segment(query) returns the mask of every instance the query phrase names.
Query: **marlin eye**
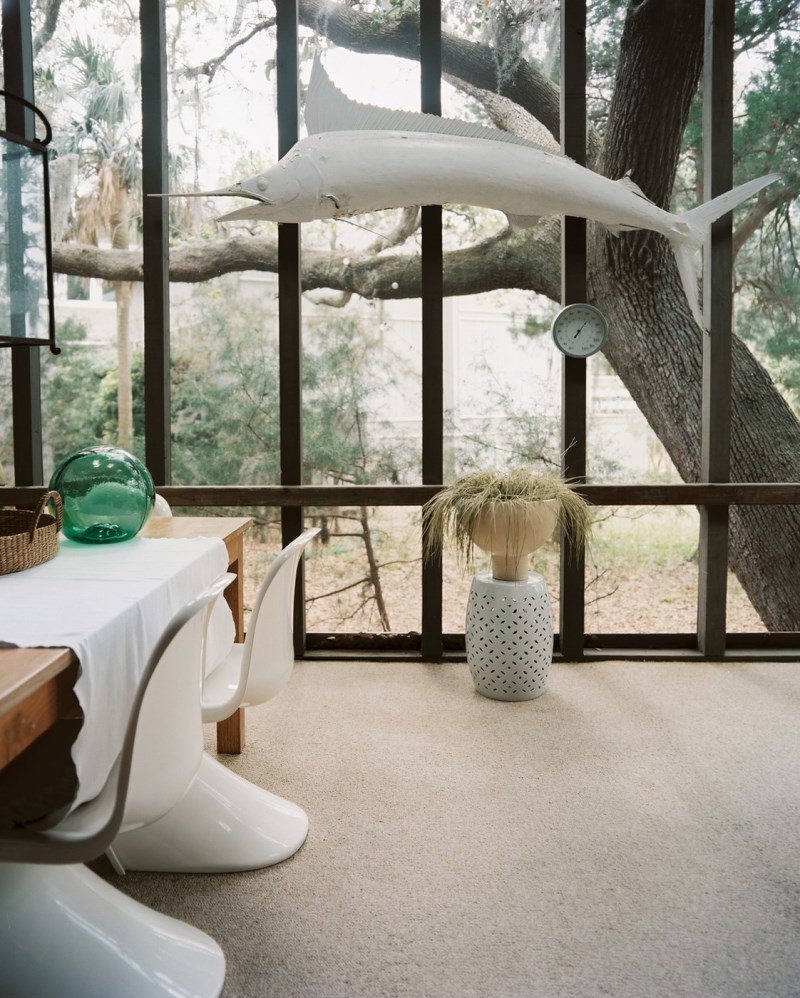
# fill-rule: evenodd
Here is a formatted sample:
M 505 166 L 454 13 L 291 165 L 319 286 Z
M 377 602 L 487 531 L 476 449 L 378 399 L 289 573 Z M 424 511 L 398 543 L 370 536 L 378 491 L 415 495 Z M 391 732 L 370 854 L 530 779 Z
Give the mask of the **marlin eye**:
M 260 178 L 256 185 L 259 191 L 264 192 L 268 189 L 268 183 L 265 178 Z

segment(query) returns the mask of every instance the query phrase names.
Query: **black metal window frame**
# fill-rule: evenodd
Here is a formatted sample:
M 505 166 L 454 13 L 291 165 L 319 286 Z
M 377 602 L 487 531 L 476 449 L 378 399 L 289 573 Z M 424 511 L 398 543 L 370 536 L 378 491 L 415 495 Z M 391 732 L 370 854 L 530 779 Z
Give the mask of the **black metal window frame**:
M 0 335 L 0 347 L 25 347 L 48 346 L 52 354 L 61 353 L 55 342 L 55 325 L 50 197 L 48 146 L 52 138 L 52 131 L 49 122 L 42 112 L 31 102 L 13 92 L 0 89 L 0 97 L 4 102 L 6 110 L 6 126 L 0 129 L 0 138 L 25 149 L 40 160 L 42 175 L 42 192 L 45 281 L 48 303 L 47 317 L 48 325 L 48 337 L 29 337 L 23 332 L 16 334 L 12 331 L 9 336 Z M 39 138 L 34 127 L 32 134 L 28 135 L 30 115 L 34 115 L 44 127 L 44 136 Z M 19 202 L 16 211 L 21 214 Z M 13 246 L 14 240 L 13 236 L 10 241 Z
M 166 188 L 167 140 L 167 87 L 164 0 L 140 0 L 143 134 L 146 461 L 161 491 L 172 505 L 191 507 L 280 507 L 284 543 L 301 533 L 305 507 L 337 507 L 348 504 L 421 507 L 441 486 L 443 469 L 441 208 L 423 209 L 422 234 L 422 485 L 413 486 L 306 486 L 302 476 L 302 267 L 299 225 L 279 224 L 279 338 L 281 446 L 281 484 L 277 486 L 170 486 L 168 218 L 165 200 L 146 195 Z M 565 661 L 611 658 L 763 659 L 799 657 L 800 633 L 727 634 L 728 509 L 733 505 L 798 504 L 800 483 L 730 483 L 730 336 L 704 337 L 702 482 L 673 485 L 581 485 L 582 494 L 593 504 L 623 506 L 697 505 L 701 513 L 697 630 L 691 633 L 586 634 L 584 616 L 584 552 L 562 550 L 560 632 L 556 639 L 556 658 Z M 442 564 L 425 565 L 421 577 L 422 624 L 420 635 L 306 634 L 301 574 L 295 611 L 296 655 L 410 656 L 432 661 L 463 655 L 463 635 L 442 634 Z M 732 87 L 734 0 L 706 0 L 706 58 L 703 84 L 705 195 L 709 198 L 730 187 L 732 168 Z M 562 149 L 575 160 L 585 163 L 586 0 L 561 0 Z M 38 366 L 13 369 L 16 487 L 2 489 L 2 501 L 32 504 L 42 485 Z M 277 0 L 278 152 L 285 153 L 298 138 L 298 0 Z M 586 362 L 564 357 L 562 373 L 562 439 L 565 474 L 584 483 L 586 471 Z M 714 225 L 707 257 L 705 307 L 715 329 L 731 329 L 731 219 Z M 420 109 L 441 113 L 441 0 L 420 0 Z M 10 67 L 32 88 L 29 0 L 3 0 L 3 43 L 7 87 Z M 586 237 L 584 221 L 565 217 L 562 227 L 562 304 L 583 300 L 586 294 Z

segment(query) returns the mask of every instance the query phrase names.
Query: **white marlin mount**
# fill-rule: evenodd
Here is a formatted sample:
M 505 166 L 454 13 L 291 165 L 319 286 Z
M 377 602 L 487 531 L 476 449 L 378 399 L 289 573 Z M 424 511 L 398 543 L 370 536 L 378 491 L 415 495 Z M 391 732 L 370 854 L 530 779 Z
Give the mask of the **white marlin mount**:
M 514 228 L 531 227 L 543 216 L 571 215 L 602 223 L 612 234 L 644 228 L 664 235 L 670 242 L 688 303 L 698 324 L 702 326 L 694 256 L 701 250 L 711 223 L 776 180 L 778 174 L 769 174 L 743 184 L 683 214 L 674 214 L 653 204 L 628 175 L 613 181 L 559 154 L 504 131 L 423 113 L 395 111 L 352 101 L 332 84 L 317 58 L 314 65 L 305 107 L 306 138 L 301 139 L 278 163 L 259 174 L 228 187 L 184 196 L 234 196 L 252 199 L 255 203 L 220 216 L 220 220 L 253 219 L 294 223 L 343 217 L 379 210 L 431 204 L 466 204 L 503 211 Z

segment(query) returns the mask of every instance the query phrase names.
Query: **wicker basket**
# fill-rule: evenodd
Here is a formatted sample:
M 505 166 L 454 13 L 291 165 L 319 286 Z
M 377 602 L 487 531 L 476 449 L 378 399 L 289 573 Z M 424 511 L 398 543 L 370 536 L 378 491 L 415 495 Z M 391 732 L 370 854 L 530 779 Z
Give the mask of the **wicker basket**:
M 35 510 L 14 509 L 0 510 L 0 576 L 30 568 L 53 558 L 58 550 L 58 537 L 62 520 L 62 500 L 58 492 L 50 491 L 43 494 Z M 56 509 L 56 518 L 45 512 L 47 500 L 52 500 Z

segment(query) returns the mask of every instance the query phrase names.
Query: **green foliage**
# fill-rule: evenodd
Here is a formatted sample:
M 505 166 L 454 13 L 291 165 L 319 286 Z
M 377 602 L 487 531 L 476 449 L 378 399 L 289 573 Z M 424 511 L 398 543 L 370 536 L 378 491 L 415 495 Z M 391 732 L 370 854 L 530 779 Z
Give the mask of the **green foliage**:
M 530 395 L 523 406 L 514 399 L 507 385 L 500 383 L 488 364 L 484 363 L 474 367 L 474 375 L 491 395 L 493 413 L 480 417 L 474 415 L 456 425 L 452 413 L 445 413 L 445 481 L 457 475 L 493 466 L 510 467 L 522 464 L 538 468 L 543 472 L 559 470 L 561 463 L 560 420 L 536 386 L 532 384 Z M 497 413 L 502 414 L 502 419 L 498 420 Z
M 800 38 L 795 34 L 789 35 L 779 34 L 774 37 L 769 63 L 752 78 L 742 98 L 745 112 L 738 121 L 736 131 L 737 174 L 742 178 L 778 170 L 784 183 L 797 185 L 800 178 L 800 132 L 798 126 L 800 119 Z
M 111 442 L 104 434 L 105 413 L 102 392 L 112 358 L 110 350 L 86 344 L 87 332 L 82 324 L 69 319 L 57 327 L 57 340 L 62 352 L 57 357 L 42 352 L 42 415 L 46 442 L 54 466 L 76 449 Z
M 173 478 L 176 484 L 240 484 L 273 483 L 279 480 L 278 364 L 275 332 L 266 328 L 262 308 L 236 299 L 231 281 L 204 286 L 197 304 L 201 319 L 190 327 L 173 329 L 175 344 L 172 354 L 172 410 Z
M 174 477 L 182 483 L 277 483 L 280 478 L 280 446 L 277 330 L 264 321 L 262 306 L 237 298 L 231 284 L 210 291 L 202 311 L 202 319 L 185 338 L 176 337 L 181 346 L 174 354 L 173 379 Z M 362 484 L 398 480 L 407 472 L 411 460 L 403 448 L 391 443 L 382 444 L 368 436 L 380 430 L 380 420 L 376 420 L 375 399 L 386 386 L 391 365 L 374 336 L 354 319 L 338 317 L 316 324 L 303 353 L 303 445 L 305 481 L 330 481 Z
M 420 0 L 382 0 L 382 2 L 375 4 L 364 5 L 372 8 L 372 27 L 377 30 L 392 22 L 406 18 L 418 16 Z
M 605 130 L 616 71 L 620 40 L 624 23 L 626 5 L 625 0 L 596 0 L 587 11 L 588 20 L 586 37 L 587 51 L 587 113 L 590 123 L 601 133 Z
M 75 36 L 63 45 L 64 66 L 61 70 L 61 84 L 72 97 L 73 114 L 69 127 L 60 131 L 58 146 L 61 152 L 74 151 L 79 153 L 88 167 L 96 171 L 102 163 L 112 163 L 119 186 L 133 190 L 140 185 L 141 145 L 134 118 L 138 110 L 134 101 L 136 90 L 121 72 L 114 54 L 94 41 Z
M 196 305 L 198 322 L 174 329 L 171 372 L 173 476 L 174 484 L 262 484 L 280 481 L 280 447 L 277 332 L 273 317 L 265 317 L 260 301 L 246 302 L 233 280 L 203 287 Z M 337 317 L 323 321 L 315 329 L 303 363 L 305 480 L 350 483 L 399 482 L 416 462 L 408 447 L 384 437 L 376 400 L 390 383 L 391 362 L 376 335 L 353 319 Z M 54 463 L 80 447 L 117 442 L 117 378 L 113 351 L 86 344 L 86 329 L 70 320 L 58 328 L 62 354 L 45 362 L 43 408 L 48 444 Z M 144 367 L 142 351 L 133 352 L 134 452 L 143 457 L 144 417 Z
M 743 52 L 760 47 L 777 33 L 796 30 L 798 25 L 798 12 L 800 5 L 797 0 L 740 0 L 736 5 L 736 49 Z
M 800 191 L 800 39 L 797 20 L 797 5 L 774 1 L 751 5 L 747 12 L 740 11 L 736 25 L 744 32 L 743 47 L 748 46 L 748 37 L 763 39 L 769 30 L 768 59 L 761 59 L 761 69 L 753 75 L 741 98 L 744 113 L 739 117 L 735 131 L 736 176 L 740 179 L 777 170 L 782 184 Z M 797 332 L 800 315 L 800 265 L 795 246 L 796 215 L 786 202 L 761 225 L 757 238 L 751 238 L 736 257 L 736 279 L 740 292 L 737 303 L 736 330 L 760 358 L 791 404 L 797 406 L 800 399 L 800 364 Z
M 800 24 L 797 0 L 764 0 L 750 4 L 737 4 L 737 49 L 752 54 L 754 69 L 744 87 L 737 109 L 734 134 L 735 178 L 737 182 L 772 171 L 779 172 L 783 186 L 800 191 Z M 797 332 L 800 315 L 800 264 L 796 255 L 794 227 L 798 218 L 790 203 L 785 202 L 759 225 L 756 235 L 747 241 L 736 257 L 736 280 L 737 287 L 736 332 L 757 354 L 790 403 L 797 407 L 800 396 L 800 365 L 797 348 Z M 748 204 L 737 211 L 736 222 L 754 207 Z M 770 196 L 776 188 L 770 188 L 761 198 Z
M 560 468 L 560 424 L 558 418 L 544 405 L 532 403 L 523 409 L 501 390 L 496 393 L 497 410 L 504 414 L 502 425 L 489 416 L 456 429 L 448 415 L 446 436 L 454 442 L 447 456 L 448 478 L 454 474 L 477 470 L 490 464 L 500 463 L 506 466 L 522 463 L 552 470 Z
M 785 399 L 800 414 L 800 358 L 798 334 L 800 327 L 800 298 L 797 287 L 797 265 L 788 272 L 782 271 L 755 273 L 749 278 L 750 287 L 742 296 L 736 319 L 737 332 L 759 356 L 775 382 L 782 389 Z M 757 287 L 757 295 L 749 293 Z
M 654 568 L 672 568 L 696 557 L 698 541 L 698 514 L 693 507 L 667 507 L 643 508 L 630 507 L 619 509 L 596 509 L 589 556 L 596 569 L 627 572 Z
M 304 357 L 304 448 L 307 476 L 353 484 L 385 482 L 399 483 L 405 476 L 414 462 L 407 447 L 391 442 L 381 443 L 378 436 L 382 428 L 375 402 L 391 384 L 389 350 L 380 341 L 378 335 L 351 317 L 336 317 L 315 327 Z
M 118 445 L 118 372 L 115 366 L 106 371 L 101 382 L 98 403 L 99 424 L 104 442 Z M 131 360 L 132 406 L 133 428 L 133 440 L 129 449 L 138 457 L 143 458 L 144 452 L 144 355 L 141 349 L 132 351 Z
M 535 339 L 550 332 L 550 322 L 528 313 L 522 320 L 521 326 L 515 315 L 511 332 L 516 337 L 525 337 L 531 339 Z

